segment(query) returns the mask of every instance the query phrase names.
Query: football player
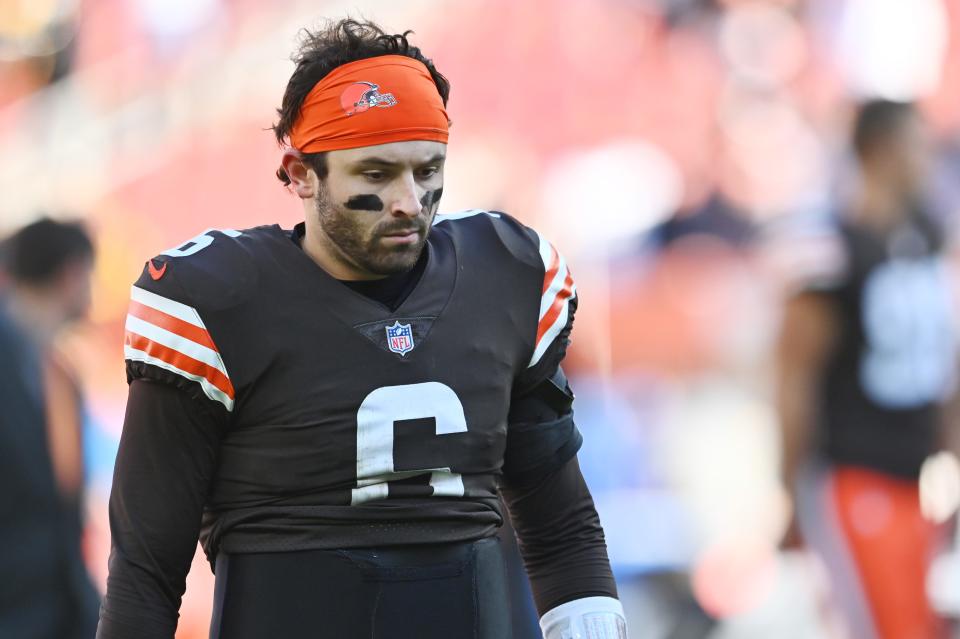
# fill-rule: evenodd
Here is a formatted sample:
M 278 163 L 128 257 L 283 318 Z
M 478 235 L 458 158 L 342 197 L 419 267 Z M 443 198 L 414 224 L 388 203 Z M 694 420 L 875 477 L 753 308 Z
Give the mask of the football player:
M 922 516 L 918 478 L 925 459 L 950 441 L 941 405 L 950 396 L 956 370 L 950 284 L 943 258 L 944 236 L 922 203 L 929 153 L 923 122 L 910 104 L 874 100 L 860 108 L 854 129 L 853 144 L 860 174 L 860 189 L 833 229 L 794 239 L 795 247 L 808 256 L 800 284 L 786 305 L 780 348 L 780 411 L 784 434 L 785 481 L 798 488 L 799 523 L 804 539 L 825 558 L 833 583 L 833 593 L 853 636 L 865 639 L 937 638 L 944 632 L 927 599 L 925 583 L 926 565 L 934 549 L 935 527 Z
M 573 396 L 561 367 L 577 303 L 574 283 L 563 257 L 547 240 L 504 213 L 478 210 L 437 216 L 446 156 L 448 82 L 404 34 L 390 36 L 373 23 L 344 20 L 304 36 L 274 129 L 285 146 L 278 176 L 302 201 L 305 221 L 289 231 L 276 226 L 206 232 L 150 260 L 133 288 L 124 347 L 130 392 L 110 503 L 112 542 L 109 577 L 98 638 L 173 638 L 187 571 L 199 537 L 216 576 L 211 637 L 238 639 L 273 637 L 499 638 L 510 635 L 504 569 L 495 533 L 503 520 L 500 496 L 511 510 L 546 637 L 623 638 L 627 630 L 607 557 L 602 527 L 574 456 L 582 443 L 571 414 Z

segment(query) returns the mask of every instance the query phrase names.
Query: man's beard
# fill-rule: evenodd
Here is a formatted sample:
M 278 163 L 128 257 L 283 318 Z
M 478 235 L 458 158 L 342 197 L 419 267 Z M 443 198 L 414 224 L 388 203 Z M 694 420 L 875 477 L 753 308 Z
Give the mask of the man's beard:
M 408 271 L 415 265 L 426 243 L 433 215 L 433 210 L 413 219 L 407 218 L 386 220 L 370 229 L 364 237 L 365 229 L 358 221 L 362 216 L 372 214 L 364 211 L 344 211 L 330 200 L 325 190 L 322 186 L 315 199 L 320 226 L 325 234 L 348 261 L 371 274 L 387 276 Z M 388 234 L 417 231 L 419 238 L 415 244 L 384 245 L 382 238 Z

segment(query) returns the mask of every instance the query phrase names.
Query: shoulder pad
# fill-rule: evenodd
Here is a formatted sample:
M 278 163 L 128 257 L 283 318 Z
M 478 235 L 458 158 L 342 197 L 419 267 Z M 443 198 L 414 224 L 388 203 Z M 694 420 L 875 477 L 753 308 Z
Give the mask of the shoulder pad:
M 239 305 L 255 286 L 258 273 L 252 253 L 256 248 L 258 235 L 267 231 L 262 227 L 241 232 L 230 230 L 209 230 L 148 260 L 140 277 L 131 289 L 131 301 L 126 323 L 124 351 L 129 379 L 147 377 L 174 384 L 190 391 L 201 391 L 204 396 L 232 410 L 235 397 L 234 386 L 209 324 L 212 312 Z
M 187 297 L 178 301 L 212 310 L 226 308 L 240 303 L 254 288 L 257 278 L 256 260 L 252 259 L 251 251 L 256 249 L 258 236 L 267 229 L 259 227 L 242 231 L 209 229 L 177 246 L 166 250 L 148 261 L 136 285 L 163 295 L 168 293 Z
M 543 265 L 538 257 L 539 249 L 539 241 L 537 233 L 506 213 L 479 209 L 471 209 L 464 211 L 437 215 L 434 221 L 434 226 L 450 234 L 455 242 L 459 239 L 465 240 L 464 246 L 483 246 L 486 251 L 504 250 L 512 257 L 526 265 L 539 268 Z M 483 238 L 489 238 L 489 242 L 482 242 Z
M 434 223 L 439 228 L 448 229 L 455 242 L 465 246 L 477 246 L 478 238 L 485 235 L 491 238 L 490 244 L 501 247 L 518 262 L 528 267 L 537 281 L 540 292 L 539 311 L 534 350 L 528 367 L 535 367 L 565 329 L 569 330 L 575 304 L 570 304 L 576 297 L 576 286 L 565 259 L 548 240 L 535 230 L 525 226 L 514 218 L 502 212 L 474 209 L 453 214 L 439 215 Z

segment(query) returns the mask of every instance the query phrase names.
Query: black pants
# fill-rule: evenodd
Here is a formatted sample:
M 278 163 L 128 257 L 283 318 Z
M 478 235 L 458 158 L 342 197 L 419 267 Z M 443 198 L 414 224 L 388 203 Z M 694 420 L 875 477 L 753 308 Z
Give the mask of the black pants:
M 511 639 L 508 591 L 498 538 L 491 538 L 469 543 L 354 550 L 331 550 L 219 555 L 216 564 L 215 599 L 210 639 Z

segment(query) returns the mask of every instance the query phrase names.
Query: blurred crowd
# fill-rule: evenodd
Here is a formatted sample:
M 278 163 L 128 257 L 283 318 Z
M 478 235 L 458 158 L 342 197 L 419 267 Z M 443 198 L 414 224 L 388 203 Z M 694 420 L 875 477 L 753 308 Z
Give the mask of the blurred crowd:
M 941 364 L 914 363 L 903 375 L 877 373 L 886 412 L 837 419 L 874 421 L 922 408 L 931 450 L 952 448 L 949 433 L 960 426 L 949 410 L 954 372 L 960 200 L 960 3 L 950 0 L 447 0 L 336 2 L 225 0 L 0 0 L 0 233 L 12 248 L 34 222 L 93 242 L 42 255 L 61 306 L 47 329 L 18 310 L 9 311 L 10 336 L 38 333 L 17 356 L 36 401 L 23 405 L 38 432 L 29 453 L 45 460 L 50 521 L 76 521 L 59 542 L 76 590 L 78 624 L 90 606 L 89 582 L 103 590 L 109 544 L 106 505 L 126 396 L 121 337 L 129 290 L 145 259 L 207 229 L 297 223 L 300 209 L 274 176 L 280 153 L 270 132 L 299 26 L 357 11 L 395 30 L 414 28 L 416 41 L 451 81 L 451 139 L 442 212 L 475 207 L 504 210 L 541 231 L 565 251 L 577 280 L 581 306 L 567 364 L 585 443 L 580 460 L 597 503 L 634 637 L 740 639 L 779 637 L 870 639 L 862 624 L 898 624 L 907 616 L 865 622 L 853 619 L 815 525 L 829 519 L 797 484 L 831 481 L 838 495 L 867 494 L 854 503 L 864 519 L 905 518 L 881 485 L 887 476 L 910 479 L 907 509 L 931 526 L 900 544 L 930 543 L 911 590 L 944 619 L 960 616 L 960 560 L 954 559 L 951 522 L 960 501 L 960 475 L 953 457 L 933 456 L 921 471 L 883 470 L 881 479 L 836 474 L 837 467 L 870 465 L 854 457 L 884 435 L 858 431 L 836 446 L 789 424 L 827 419 L 810 387 L 843 348 L 886 340 L 891 349 L 915 341 Z M 896 271 L 874 325 L 854 335 L 843 327 L 869 324 L 855 302 L 877 264 L 935 258 L 938 283 L 927 285 Z M 178 638 L 206 637 L 213 577 L 199 558 L 189 579 Z M 23 283 L 7 248 L 0 288 L 6 307 L 23 309 Z M 12 512 L 35 500 L 4 488 L 0 540 L 6 539 Z M 862 104 L 901 113 L 864 134 Z M 903 639 L 941 636 L 913 621 Z M 930 317 L 941 322 L 921 339 L 887 327 L 925 331 Z M 910 581 L 897 571 L 872 575 L 873 582 Z M 89 313 L 83 298 L 86 277 L 93 278 Z M 0 594 L 11 586 L 0 569 Z

